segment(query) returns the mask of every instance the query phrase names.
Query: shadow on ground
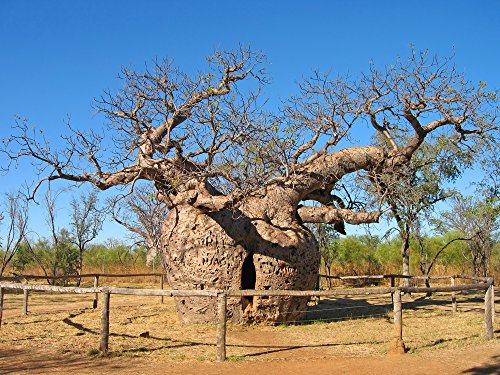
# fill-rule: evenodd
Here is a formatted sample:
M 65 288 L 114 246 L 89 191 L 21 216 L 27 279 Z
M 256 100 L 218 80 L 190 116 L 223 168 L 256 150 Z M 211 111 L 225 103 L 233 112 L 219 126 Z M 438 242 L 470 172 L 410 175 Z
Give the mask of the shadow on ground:
M 496 356 L 491 357 L 491 361 L 488 361 L 488 363 L 470 368 L 462 372 L 463 374 L 478 375 L 500 374 L 500 355 Z
M 1 375 L 26 373 L 35 374 L 47 374 L 65 368 L 71 369 L 72 372 L 94 372 L 98 373 L 102 359 L 88 358 L 84 358 L 73 355 L 68 355 L 34 354 L 33 351 L 22 349 L 4 349 L 0 351 L 0 371 Z M 114 364 L 113 368 L 117 370 L 125 369 L 127 365 Z
M 375 298 L 371 297 L 363 298 L 349 298 L 321 299 L 317 305 L 309 307 L 304 321 L 295 323 L 302 324 L 307 324 L 316 321 L 329 321 L 346 320 L 375 317 L 384 317 L 389 320 L 393 311 L 391 297 L 383 298 L 380 296 Z M 451 296 L 437 295 L 429 297 L 403 298 L 403 309 L 412 310 L 426 309 L 436 307 L 446 310 L 451 310 Z M 482 311 L 484 300 L 476 295 L 471 295 L 464 293 L 457 296 L 459 311 L 465 312 L 476 311 Z

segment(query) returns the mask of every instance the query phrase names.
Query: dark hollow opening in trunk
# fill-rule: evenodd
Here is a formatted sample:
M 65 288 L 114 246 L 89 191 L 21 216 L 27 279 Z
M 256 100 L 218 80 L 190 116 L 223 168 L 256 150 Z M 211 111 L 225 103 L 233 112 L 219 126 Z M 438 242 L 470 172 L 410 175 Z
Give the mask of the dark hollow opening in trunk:
M 255 266 L 253 262 L 253 253 L 250 253 L 245 259 L 242 266 L 241 287 L 242 290 L 249 289 L 255 289 L 256 279 L 256 273 Z M 244 311 L 248 305 L 252 305 L 253 301 L 253 296 L 248 296 L 243 298 L 242 305 Z

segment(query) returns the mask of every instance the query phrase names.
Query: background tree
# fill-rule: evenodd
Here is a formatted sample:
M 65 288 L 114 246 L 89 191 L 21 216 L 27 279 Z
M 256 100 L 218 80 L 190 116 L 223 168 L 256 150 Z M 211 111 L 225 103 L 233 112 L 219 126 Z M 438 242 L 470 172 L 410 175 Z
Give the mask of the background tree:
M 373 194 L 377 191 L 380 196 L 388 205 L 390 214 L 387 219 L 395 222 L 397 231 L 401 239 L 402 275 L 410 275 L 410 241 L 413 237 L 417 238 L 424 229 L 422 223 L 428 222 L 434 211 L 437 204 L 452 196 L 455 192 L 448 186 L 458 179 L 466 169 L 473 167 L 478 161 L 483 159 L 484 153 L 480 150 L 488 147 L 494 142 L 491 135 L 497 131 L 493 126 L 488 133 L 483 134 L 478 138 L 473 151 L 461 136 L 445 131 L 432 133 L 413 155 L 411 159 L 401 171 L 398 176 L 399 180 L 395 183 L 393 176 L 380 176 L 378 184 L 367 184 L 365 188 Z M 390 139 L 380 134 L 376 134 L 376 144 L 390 146 Z M 403 114 L 408 121 L 414 120 L 410 112 Z M 428 106 L 422 101 L 420 110 L 425 113 Z M 425 90 L 423 81 L 422 83 L 422 96 Z M 409 279 L 405 279 L 405 285 L 408 286 Z M 386 122 L 386 127 L 391 125 Z
M 36 255 L 36 259 L 38 264 L 44 273 L 51 276 L 70 275 L 76 275 L 79 269 L 79 255 L 78 250 L 74 245 L 75 240 L 71 236 L 69 231 L 65 228 L 59 229 L 56 223 L 57 209 L 57 198 L 64 190 L 53 191 L 49 188 L 44 196 L 43 204 L 46 211 L 46 222 L 50 230 L 51 235 L 51 239 L 39 239 L 32 247 L 32 253 Z M 57 283 L 52 279 L 48 279 L 48 283 Z
M 11 264 L 12 268 L 15 273 L 24 273 L 28 267 L 35 264 L 35 260 L 30 250 L 30 245 L 23 240 L 18 247 L 18 249 L 15 254 L 12 260 Z
M 389 218 L 395 220 L 397 227 L 397 231 L 401 239 L 402 274 L 410 276 L 410 242 L 412 237 L 421 238 L 422 221 L 428 221 L 434 210 L 436 204 L 452 196 L 454 192 L 444 187 L 445 182 L 457 177 L 462 168 L 458 168 L 458 163 L 463 164 L 464 160 L 469 160 L 470 156 L 453 155 L 457 150 L 449 151 L 442 140 L 431 145 L 426 145 L 419 150 L 408 165 L 405 173 L 401 173 L 401 179 L 398 184 L 382 184 L 383 199 L 385 199 L 390 209 L 390 214 Z M 404 285 L 409 287 L 409 279 L 404 279 Z
M 111 202 L 112 216 L 114 220 L 123 226 L 134 235 L 134 239 L 137 245 L 142 245 L 147 248 L 146 263 L 150 264 L 156 256 L 160 254 L 161 248 L 161 230 L 168 213 L 168 209 L 165 203 L 159 200 L 156 196 L 156 192 L 151 185 L 142 185 L 136 188 L 133 194 L 122 200 L 114 200 Z
M 98 268 L 103 273 L 110 273 L 112 269 L 119 273 L 130 272 L 134 267 L 138 266 L 145 265 L 146 255 L 146 251 L 142 246 L 137 246 L 121 239 L 109 238 L 104 243 L 92 244 L 84 255 L 85 266 Z M 138 272 L 145 271 L 142 267 Z
M 419 220 L 415 226 L 413 234 L 414 246 L 418 250 L 420 255 L 419 266 L 422 275 L 426 277 L 424 281 L 426 286 L 430 288 L 430 280 L 427 278 L 436 264 L 443 252 L 450 248 L 455 244 L 459 242 L 469 241 L 474 238 L 467 238 L 462 235 L 454 235 L 450 236 L 451 233 L 447 233 L 449 236 L 433 237 L 425 236 L 422 232 Z M 433 294 L 428 291 L 427 296 L 431 296 Z
M 334 263 L 338 256 L 338 244 L 335 240 L 339 238 L 338 232 L 334 229 L 333 225 L 319 223 L 309 224 L 310 228 L 318 242 L 319 250 L 321 258 L 322 264 L 322 268 L 319 269 L 320 274 L 322 269 L 326 271 L 327 275 L 331 276 L 332 271 L 332 267 Z M 329 288 L 331 287 L 331 279 L 327 279 L 327 283 Z
M 458 196 L 453 201 L 451 211 L 443 213 L 442 218 L 439 224 L 442 230 L 456 230 L 468 239 L 465 252 L 464 257 L 470 261 L 471 267 L 474 275 L 480 274 L 485 278 L 488 273 L 488 261 L 492 254 L 496 242 L 498 242 L 499 230 L 499 218 L 500 206 L 497 198 L 471 197 Z
M 134 187 L 137 180 L 151 180 L 170 212 L 162 231 L 162 254 L 170 285 L 179 289 L 203 288 L 238 289 L 244 284 L 257 288 L 305 289 L 314 288 L 320 259 L 317 242 L 305 223 L 340 223 L 344 221 L 353 224 L 377 222 L 383 211 L 383 201 L 375 195 L 375 210 L 362 205 L 349 205 L 349 188 L 342 192 L 339 187 L 351 177 L 358 175 L 377 186 L 388 186 L 397 182 L 418 149 L 437 134 L 447 134 L 450 142 L 461 148 L 475 143 L 478 137 L 496 127 L 496 103 L 486 88 L 469 83 L 447 58 L 439 59 L 426 53 L 417 53 L 379 70 L 372 65 L 366 75 L 334 78 L 317 71 L 299 86 L 299 92 L 284 103 L 278 111 L 268 113 L 261 96 L 267 78 L 263 66 L 264 56 L 245 47 L 233 52 L 217 52 L 209 58 L 206 73 L 187 74 L 174 67 L 171 60 L 156 61 L 142 72 L 124 69 L 121 76 L 123 88 L 115 93 L 106 93 L 96 103 L 96 107 L 106 118 L 106 131 L 80 131 L 70 126 L 64 148 L 56 150 L 26 121 L 19 120 L 14 127 L 14 134 L 5 141 L 4 150 L 13 162 L 26 156 L 35 162 L 41 177 L 32 194 L 43 182 L 61 179 L 77 182 L 90 182 L 103 191 L 117 185 Z M 300 298 L 256 299 L 242 312 L 241 301 L 231 301 L 228 308 L 233 319 L 295 320 L 300 317 L 307 301 Z M 215 312 L 211 301 L 176 299 L 181 317 L 191 321 L 212 319 Z M 382 145 L 350 146 L 348 134 L 354 129 L 366 129 L 367 124 L 387 141 Z
M 18 194 L 10 193 L 6 193 L 5 198 L 4 207 L 2 216 L 7 224 L 6 236 L 2 248 L 2 261 L 0 269 L 0 276 L 2 276 L 5 270 L 16 254 L 18 250 L 22 247 L 22 242 L 26 233 L 28 224 L 28 208 L 25 200 L 23 200 Z

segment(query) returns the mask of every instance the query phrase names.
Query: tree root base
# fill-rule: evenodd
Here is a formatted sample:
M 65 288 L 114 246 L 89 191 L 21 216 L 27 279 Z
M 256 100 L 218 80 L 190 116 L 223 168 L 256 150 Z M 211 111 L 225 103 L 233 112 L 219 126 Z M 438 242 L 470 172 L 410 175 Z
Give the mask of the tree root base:
M 388 349 L 388 354 L 405 354 L 407 350 L 407 348 L 406 348 L 403 340 L 394 338 L 389 344 Z

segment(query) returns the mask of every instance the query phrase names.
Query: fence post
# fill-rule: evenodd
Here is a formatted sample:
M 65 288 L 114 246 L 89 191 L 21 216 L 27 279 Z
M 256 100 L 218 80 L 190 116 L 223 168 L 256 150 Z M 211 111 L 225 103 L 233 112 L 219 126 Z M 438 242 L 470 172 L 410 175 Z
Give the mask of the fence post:
M 401 295 L 401 291 L 399 288 L 394 291 L 393 296 L 394 327 L 393 339 L 389 349 L 390 352 L 401 353 L 405 353 L 405 347 L 402 334 L 402 308 Z
M 395 285 L 395 279 L 394 275 L 391 275 L 390 278 L 390 286 L 392 289 Z M 394 295 L 395 294 L 391 293 L 391 302 L 394 303 Z
M 160 289 L 163 290 L 164 288 L 164 275 L 162 272 L 160 279 Z M 161 298 L 161 302 L 163 305 L 164 301 L 164 297 L 162 294 Z
M 491 282 L 490 286 L 491 290 L 490 292 L 491 294 L 491 306 L 492 320 L 492 324 L 496 323 L 495 322 L 495 302 L 494 283 L 494 279 L 492 278 L 490 278 Z
M 451 294 L 452 308 L 452 310 L 455 314 L 458 310 L 457 307 L 456 292 L 453 291 Z M 451 286 L 455 286 L 455 277 L 453 276 L 451 276 Z
M 94 296 L 93 303 L 93 308 L 96 309 L 98 305 L 98 297 L 99 293 L 97 291 Z M 94 288 L 98 288 L 99 284 L 99 277 L 97 274 L 94 278 Z
M 484 308 L 485 335 L 485 338 L 488 340 L 493 338 L 492 309 L 492 290 L 493 288 L 491 283 L 485 293 Z
M 152 262 L 152 266 L 153 280 L 153 284 L 157 283 L 156 282 L 155 266 L 155 260 L 156 256 L 154 256 Z
M 320 272 L 318 272 L 317 277 L 316 286 L 315 290 L 321 290 L 321 276 Z M 311 298 L 315 298 L 314 299 L 316 305 L 318 304 L 320 300 L 320 296 L 316 296 L 316 297 L 309 297 L 309 300 L 314 300 Z
M 4 288 L 0 288 L 0 327 L 1 329 L 2 322 L 3 310 L 4 292 Z
M 22 315 L 28 315 L 28 299 L 29 293 L 28 289 L 23 289 L 23 306 Z
M 100 341 L 99 350 L 103 353 L 107 353 L 109 344 L 109 316 L 110 296 L 110 291 L 106 289 L 102 291 L 101 321 L 100 324 Z
M 216 351 L 217 349 L 216 357 L 217 361 L 226 361 L 226 319 L 227 301 L 227 297 L 225 292 L 221 292 L 217 294 L 217 336 Z

